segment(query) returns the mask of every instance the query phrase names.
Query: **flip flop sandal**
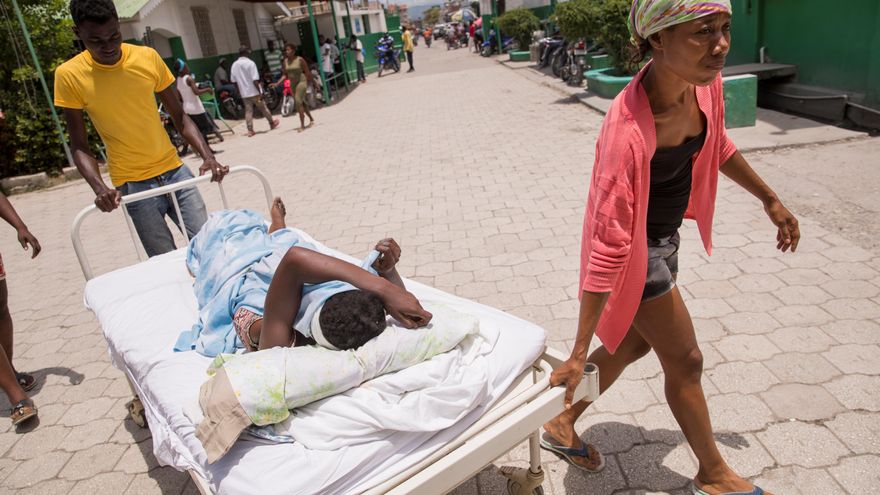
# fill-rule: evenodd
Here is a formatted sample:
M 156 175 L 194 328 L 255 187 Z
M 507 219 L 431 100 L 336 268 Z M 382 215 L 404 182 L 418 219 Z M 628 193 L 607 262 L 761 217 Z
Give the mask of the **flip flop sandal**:
M 559 456 L 572 466 L 589 473 L 597 473 L 603 470 L 605 466 L 605 457 L 600 453 L 591 444 L 585 444 L 579 449 L 562 446 L 558 441 L 545 431 L 540 442 L 540 447 L 553 453 Z M 599 464 L 596 468 L 590 469 L 576 462 L 571 458 L 574 456 L 591 459 L 591 452 L 595 452 L 598 456 L 599 460 Z
M 15 374 L 17 381 L 24 391 L 30 391 L 35 387 L 37 383 L 35 377 L 29 374 L 25 373 L 15 372 Z
M 29 400 L 22 400 L 13 407 L 10 417 L 12 419 L 13 425 L 17 426 L 23 422 L 37 416 L 38 411 L 35 405 Z
M 753 486 L 753 490 L 748 492 L 727 492 L 718 495 L 764 495 L 764 490 L 757 486 Z M 711 495 L 706 492 L 696 487 L 696 485 L 692 485 L 692 491 L 693 495 Z

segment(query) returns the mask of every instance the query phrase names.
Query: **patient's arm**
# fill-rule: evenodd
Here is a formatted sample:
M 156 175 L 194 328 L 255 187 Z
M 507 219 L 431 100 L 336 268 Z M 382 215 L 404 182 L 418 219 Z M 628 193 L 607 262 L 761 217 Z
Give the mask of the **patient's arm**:
M 378 242 L 375 249 L 381 253 L 379 258 L 372 265 L 379 275 L 398 287 L 406 289 L 404 284 L 396 268 L 396 264 L 399 260 L 401 255 L 401 249 L 397 242 L 391 238 L 386 238 Z
M 276 271 L 270 284 L 266 300 L 259 345 L 261 350 L 277 346 L 289 346 L 292 340 L 293 324 L 300 307 L 303 285 L 322 283 L 337 280 L 346 282 L 362 290 L 374 293 L 382 300 L 388 313 L 403 325 L 409 328 L 425 326 L 433 316 L 422 308 L 415 296 L 385 279 L 347 262 L 308 249 L 293 247 L 287 251 Z

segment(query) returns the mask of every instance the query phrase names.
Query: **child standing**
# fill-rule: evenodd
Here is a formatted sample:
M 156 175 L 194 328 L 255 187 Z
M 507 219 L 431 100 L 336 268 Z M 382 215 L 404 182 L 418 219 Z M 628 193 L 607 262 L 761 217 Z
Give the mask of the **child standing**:
M 37 416 L 37 409 L 32 400 L 27 396 L 26 392 L 34 388 L 36 381 L 34 377 L 28 374 L 16 372 L 12 364 L 13 352 L 13 325 L 7 302 L 8 297 L 5 268 L 0 257 L 0 386 L 6 394 L 13 407 L 10 416 L 15 426 Z M 0 216 L 17 231 L 18 241 L 25 250 L 31 249 L 33 259 L 42 251 L 40 244 L 21 219 L 4 194 L 0 193 Z

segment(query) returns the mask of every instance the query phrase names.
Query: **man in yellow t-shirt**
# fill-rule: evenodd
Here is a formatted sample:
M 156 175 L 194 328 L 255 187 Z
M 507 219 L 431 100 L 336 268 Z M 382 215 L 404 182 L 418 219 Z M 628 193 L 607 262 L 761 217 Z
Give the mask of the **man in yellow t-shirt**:
M 122 196 L 193 178 L 192 173 L 182 163 L 160 120 L 155 94 L 159 96 L 179 132 L 203 158 L 200 174 L 211 172 L 213 181 L 221 181 L 229 169 L 219 164 L 193 121 L 184 113 L 174 84 L 175 80 L 157 52 L 153 48 L 123 44 L 117 14 L 112 0 L 71 0 L 70 7 L 75 33 L 88 49 L 58 67 L 55 74 L 55 105 L 63 108 L 68 128 L 75 165 L 94 191 L 96 206 L 107 213 L 119 206 Z M 166 214 L 180 227 L 180 221 L 171 198 L 166 195 L 125 205 L 147 254 L 152 256 L 173 250 L 175 245 L 165 220 Z M 207 218 L 205 205 L 197 189 L 193 187 L 176 192 L 183 223 L 190 238 L 196 234 Z M 96 161 L 88 146 L 83 111 L 87 112 L 106 147 L 112 188 L 104 183 Z
M 414 71 L 413 62 L 413 54 L 414 48 L 412 32 L 405 26 L 403 26 L 402 41 L 403 39 L 403 48 L 406 55 L 409 66 L 408 72 Z

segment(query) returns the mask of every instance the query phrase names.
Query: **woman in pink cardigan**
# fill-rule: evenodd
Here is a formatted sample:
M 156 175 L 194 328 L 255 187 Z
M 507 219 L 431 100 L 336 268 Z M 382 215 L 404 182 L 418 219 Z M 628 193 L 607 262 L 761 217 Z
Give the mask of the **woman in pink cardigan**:
M 739 476 L 726 464 L 715 443 L 706 401 L 701 385 L 703 359 L 689 314 L 675 283 L 681 219 L 695 219 L 706 251 L 711 253 L 711 231 L 719 171 L 754 195 L 762 203 L 770 221 L 778 228 L 778 249 L 795 252 L 800 236 L 796 218 L 785 208 L 770 187 L 761 180 L 725 134 L 721 71 L 729 48 L 731 11 L 729 0 L 634 0 L 629 24 L 641 61 L 650 51 L 652 59 L 614 101 L 605 119 L 597 146 L 584 223 L 581 263 L 581 300 L 577 339 L 569 359 L 552 373 L 551 384 L 567 386 L 566 412 L 544 425 L 543 447 L 560 455 L 577 468 L 596 472 L 604 466 L 603 456 L 590 445 L 584 445 L 573 427 L 589 403 L 570 403 L 588 360 L 599 367 L 600 390 L 606 391 L 627 366 L 654 349 L 664 369 L 666 399 L 700 465 L 693 483 L 693 492 L 700 495 L 765 493 Z M 588 347 L 595 332 L 604 344 L 587 358 Z

